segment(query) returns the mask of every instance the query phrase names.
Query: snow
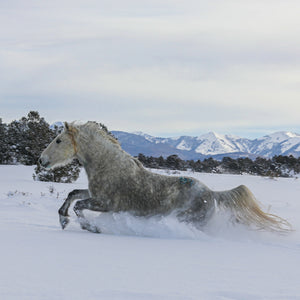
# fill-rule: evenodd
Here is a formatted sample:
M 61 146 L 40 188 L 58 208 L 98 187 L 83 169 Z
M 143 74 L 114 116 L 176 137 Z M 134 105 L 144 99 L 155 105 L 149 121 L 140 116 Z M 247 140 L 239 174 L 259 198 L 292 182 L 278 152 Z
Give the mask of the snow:
M 177 149 L 182 150 L 190 151 L 192 148 L 192 147 L 188 145 L 188 143 L 184 140 L 182 140 L 176 147 Z
M 200 153 L 206 155 L 213 155 L 236 152 L 245 151 L 244 147 L 241 144 L 237 143 L 238 137 L 226 135 L 222 135 L 212 132 L 210 132 L 210 133 L 202 135 L 198 137 L 197 136 L 197 141 L 201 141 L 199 145 L 195 150 L 196 153 Z
M 64 184 L 37 182 L 32 180 L 33 167 L 17 166 L 0 166 L 0 236 L 1 240 L 0 253 L 0 299 L 47 299 L 156 299 L 246 299 L 300 299 L 299 270 L 300 254 L 300 203 L 299 199 L 300 187 L 300 179 L 274 179 L 251 176 L 208 174 L 181 172 L 185 176 L 193 176 L 199 179 L 213 189 L 222 190 L 245 184 L 250 188 L 265 208 L 289 220 L 292 224 L 295 231 L 287 236 L 249 230 L 240 225 L 233 226 L 226 222 L 226 216 L 216 215 L 203 231 L 199 231 L 190 226 L 178 222 L 171 216 L 164 218 L 135 218 L 126 213 L 114 214 L 100 214 L 90 213 L 89 218 L 103 228 L 103 234 L 95 234 L 81 230 L 73 214 L 69 226 L 63 231 L 59 225 L 57 212 L 68 192 L 75 188 L 86 188 L 87 181 L 83 171 L 76 184 Z
M 252 146 L 252 152 L 259 155 L 263 154 L 264 155 L 270 157 L 281 154 L 283 155 L 287 155 L 291 154 L 297 157 L 297 151 L 300 151 L 300 147 L 296 145 L 300 145 L 300 135 L 295 133 L 284 131 L 280 131 L 263 137 L 256 140 L 257 145 Z
M 296 137 L 300 137 L 300 135 L 292 132 L 286 132 L 286 135 L 292 138 Z
M 137 135 L 138 135 L 143 137 L 147 140 L 151 142 L 156 142 L 156 140 L 157 138 L 153 136 L 152 136 L 140 131 L 135 131 L 131 133 Z
M 279 144 L 282 144 L 282 153 L 283 153 L 299 143 L 300 143 L 300 135 L 291 132 L 279 131 L 281 132 L 276 132 L 267 136 L 265 136 L 257 140 L 261 142 L 255 151 L 258 153 L 259 151 L 263 151 L 265 149 L 271 149 L 275 146 Z
M 274 143 L 280 143 L 287 140 L 287 139 L 291 138 L 300 137 L 298 134 L 290 132 L 284 131 L 279 131 L 262 138 L 262 139 L 267 138 Z
M 295 146 L 299 144 L 300 145 L 300 136 L 296 137 L 294 137 L 289 139 L 286 141 L 282 143 L 281 147 L 283 154 L 286 150 L 287 151 L 291 149 Z M 298 151 L 300 150 L 299 148 L 300 146 L 298 146 L 295 150 Z
M 173 137 L 169 137 L 168 139 L 175 141 L 179 140 L 182 136 L 177 136 Z

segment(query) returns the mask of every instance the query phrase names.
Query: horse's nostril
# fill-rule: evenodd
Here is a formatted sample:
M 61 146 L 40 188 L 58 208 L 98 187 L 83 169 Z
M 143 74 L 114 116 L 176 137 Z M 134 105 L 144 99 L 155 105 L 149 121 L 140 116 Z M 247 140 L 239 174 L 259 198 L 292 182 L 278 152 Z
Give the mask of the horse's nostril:
M 43 158 L 39 158 L 38 162 L 40 165 L 41 166 L 44 168 L 47 168 L 50 164 L 51 163 L 47 160 L 49 159 Z

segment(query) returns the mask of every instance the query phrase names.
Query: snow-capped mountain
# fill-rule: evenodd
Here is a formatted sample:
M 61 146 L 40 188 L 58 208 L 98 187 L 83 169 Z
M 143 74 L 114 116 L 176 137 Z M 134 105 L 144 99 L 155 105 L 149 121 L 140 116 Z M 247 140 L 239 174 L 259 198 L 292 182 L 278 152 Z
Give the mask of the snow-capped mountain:
M 292 132 L 278 132 L 256 139 L 252 140 L 231 135 L 223 135 L 212 132 L 196 137 L 184 136 L 169 138 L 165 138 L 155 137 L 141 132 L 129 133 L 118 131 L 113 131 L 113 134 L 118 138 L 124 149 L 134 156 L 140 153 L 150 156 L 167 156 L 175 153 L 184 159 L 201 159 L 212 156 L 218 159 L 225 156 L 238 157 L 251 157 L 253 158 L 258 156 L 271 157 L 275 155 L 293 155 L 296 157 L 300 157 L 300 135 Z
M 296 157 L 300 156 L 300 135 L 295 133 L 281 131 L 283 132 L 277 132 L 263 137 L 258 139 L 254 140 L 250 148 L 250 152 L 262 156 L 271 157 L 275 155 L 293 155 Z
M 240 138 L 236 136 L 228 135 L 222 135 L 212 132 L 201 136 L 197 138 L 199 145 L 195 150 L 195 152 L 207 155 L 215 155 L 227 153 L 242 152 L 247 152 L 249 145 L 249 140 Z

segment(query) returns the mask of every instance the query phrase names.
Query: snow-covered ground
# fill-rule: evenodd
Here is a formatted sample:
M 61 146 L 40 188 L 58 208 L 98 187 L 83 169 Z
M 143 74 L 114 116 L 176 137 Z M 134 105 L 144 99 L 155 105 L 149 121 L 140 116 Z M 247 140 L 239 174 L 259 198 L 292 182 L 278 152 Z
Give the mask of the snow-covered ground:
M 176 299 L 242 299 L 300 299 L 300 179 L 272 179 L 252 176 L 218 175 L 180 172 L 199 179 L 213 189 L 222 191 L 244 183 L 250 188 L 265 208 L 287 219 L 292 224 L 295 231 L 286 236 L 248 230 L 240 225 L 234 227 L 226 222 L 226 216 L 216 215 L 202 232 L 178 222 L 171 217 L 163 218 L 135 218 L 127 214 L 89 214 L 102 229 L 104 234 L 95 234 L 81 230 L 73 214 L 71 222 L 64 232 L 60 228 L 57 211 L 69 191 L 75 188 L 86 188 L 87 182 L 83 171 L 77 184 L 61 184 L 37 182 L 32 181 L 33 167 L 17 166 L 0 166 L 0 299 L 52 299 Z

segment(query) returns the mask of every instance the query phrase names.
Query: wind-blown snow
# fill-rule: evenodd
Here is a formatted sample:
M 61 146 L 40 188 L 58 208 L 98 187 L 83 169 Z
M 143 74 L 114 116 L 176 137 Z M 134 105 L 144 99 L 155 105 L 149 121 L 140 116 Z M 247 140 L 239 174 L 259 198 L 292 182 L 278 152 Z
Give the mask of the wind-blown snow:
M 71 210 L 71 222 L 65 231 L 60 230 L 57 212 L 68 192 L 75 188 L 86 188 L 87 182 L 83 173 L 76 184 L 58 184 L 32 181 L 33 167 L 17 166 L 0 166 L 0 295 L 0 299 L 45 300 L 67 299 L 195 299 L 300 299 L 299 270 L 300 254 L 300 203 L 299 199 L 300 187 L 300 179 L 273 179 L 251 176 L 186 173 L 182 174 L 197 177 L 212 189 L 224 190 L 244 183 L 251 189 L 265 208 L 289 220 L 296 231 L 285 237 L 264 232 L 249 231 L 241 225 L 234 226 L 227 222 L 226 215 L 217 214 L 202 232 L 191 226 L 178 222 L 171 216 L 164 218 L 136 218 L 126 213 L 115 214 L 111 213 L 105 214 L 88 213 L 88 218 L 102 228 L 104 234 L 94 234 L 81 230 Z

